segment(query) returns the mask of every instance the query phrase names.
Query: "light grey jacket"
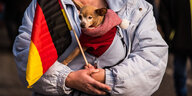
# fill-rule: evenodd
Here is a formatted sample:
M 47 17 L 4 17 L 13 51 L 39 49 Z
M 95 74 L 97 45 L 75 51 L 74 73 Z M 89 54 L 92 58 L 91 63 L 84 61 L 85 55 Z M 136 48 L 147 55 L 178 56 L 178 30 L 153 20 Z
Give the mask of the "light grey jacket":
M 126 30 L 124 29 L 120 30 L 120 32 L 123 36 L 128 49 L 127 53 L 127 57 L 119 64 L 113 67 L 106 69 L 106 84 L 110 86 L 113 89 L 109 92 L 111 96 L 150 96 L 158 89 L 163 77 L 166 68 L 168 56 L 168 47 L 162 38 L 157 30 L 156 22 L 153 16 L 152 6 L 144 0 L 106 0 L 110 8 L 116 12 L 122 19 L 126 19 L 130 21 L 130 25 Z M 81 69 L 83 65 L 76 64 L 76 66 L 74 62 L 80 62 L 77 60 L 81 60 L 81 56 L 77 56 L 79 57 L 68 65 L 70 66 L 66 66 L 58 62 L 67 57 L 77 45 L 76 41 L 74 37 L 73 33 L 71 33 L 72 38 L 72 42 L 68 49 L 65 52 L 51 67 L 33 87 L 31 90 L 38 93 L 46 95 L 52 95 L 75 96 L 88 96 L 84 93 L 65 87 L 65 80 L 68 74 L 73 71 Z M 36 0 L 33 0 L 27 9 L 24 15 L 23 19 L 22 24 L 19 29 L 20 34 L 16 38 L 13 48 L 13 54 L 14 54 L 18 70 L 18 73 L 22 81 L 27 87 L 27 83 L 25 79 L 26 66 L 27 64 L 29 48 L 31 37 L 32 28 L 36 5 Z M 61 0 L 63 5 L 67 7 L 68 14 L 71 16 L 72 26 L 76 31 L 78 36 L 81 35 L 77 10 L 71 0 Z M 96 58 L 86 53 L 89 62 L 93 62 L 97 61 L 99 67 L 105 67 L 106 63 L 104 58 Z M 123 51 L 114 51 L 118 54 L 123 55 Z M 115 56 L 110 62 L 115 62 L 115 58 L 119 56 Z

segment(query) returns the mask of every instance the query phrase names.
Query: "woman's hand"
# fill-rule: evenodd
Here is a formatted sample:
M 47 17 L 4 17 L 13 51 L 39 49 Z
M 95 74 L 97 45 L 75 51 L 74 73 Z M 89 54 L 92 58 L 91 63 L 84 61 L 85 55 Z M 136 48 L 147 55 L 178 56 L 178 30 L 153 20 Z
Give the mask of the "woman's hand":
M 109 91 L 112 89 L 109 86 L 97 81 L 90 76 L 93 75 L 96 79 L 101 80 L 99 79 L 98 78 L 98 73 L 100 73 L 100 68 L 99 70 L 97 69 L 89 68 L 87 69 L 80 70 L 73 72 L 71 72 L 68 76 L 66 80 L 66 85 L 67 87 L 76 89 L 89 94 L 96 95 L 106 95 L 106 92 L 104 91 Z
M 103 69 L 99 69 L 98 68 L 99 72 L 95 72 L 91 74 L 91 77 L 98 81 L 102 83 L 105 83 L 105 70 Z
M 92 78 L 102 83 L 105 83 L 105 70 L 100 68 L 98 69 L 93 66 L 90 64 L 87 65 L 89 66 L 85 66 L 85 69 L 91 69 L 92 70 L 96 69 L 99 71 L 97 72 L 93 72 L 91 75 Z

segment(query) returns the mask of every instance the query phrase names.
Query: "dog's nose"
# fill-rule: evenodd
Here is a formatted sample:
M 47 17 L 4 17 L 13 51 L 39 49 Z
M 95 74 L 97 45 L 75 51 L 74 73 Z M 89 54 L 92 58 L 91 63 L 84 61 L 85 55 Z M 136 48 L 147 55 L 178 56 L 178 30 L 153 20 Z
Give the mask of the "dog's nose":
M 81 22 L 83 23 L 80 24 L 81 28 L 85 28 L 85 23 Z

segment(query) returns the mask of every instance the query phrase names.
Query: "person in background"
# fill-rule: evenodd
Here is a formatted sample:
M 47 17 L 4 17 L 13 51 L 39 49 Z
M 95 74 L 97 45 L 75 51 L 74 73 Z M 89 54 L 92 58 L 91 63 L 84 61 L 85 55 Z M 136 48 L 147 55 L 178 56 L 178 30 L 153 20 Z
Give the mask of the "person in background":
M 187 77 L 186 70 L 186 64 L 187 58 L 190 58 L 190 61 L 192 61 L 192 17 L 192 4 L 191 0 L 162 0 L 160 1 L 159 18 L 159 22 L 161 26 L 162 30 L 164 34 L 165 39 L 170 47 L 170 52 L 174 54 L 174 82 L 177 96 L 187 96 L 187 90 L 186 81 Z
M 123 61 L 118 64 L 108 67 L 104 69 L 107 65 L 111 65 L 107 62 L 103 63 L 98 63 L 104 61 L 106 57 L 112 60 L 120 57 L 115 54 L 107 55 L 99 59 L 86 53 L 85 52 L 87 59 L 91 62 L 97 62 L 98 66 L 104 66 L 97 68 L 100 70 L 98 72 L 94 72 L 98 69 L 89 70 L 91 69 L 84 69 L 84 64 L 76 61 L 82 61 L 82 57 L 77 58 L 74 60 L 67 66 L 60 63 L 62 61 L 70 54 L 77 45 L 75 38 L 71 31 L 72 40 L 73 40 L 71 44 L 61 56 L 37 82 L 36 82 L 31 90 L 33 91 L 35 96 L 57 95 L 64 96 L 91 96 L 95 95 L 116 96 L 150 96 L 158 89 L 164 75 L 167 63 L 168 55 L 168 47 L 166 43 L 158 32 L 157 28 L 153 14 L 152 6 L 144 0 L 75 0 L 87 5 L 92 5 L 99 8 L 107 7 L 111 9 L 117 13 L 122 19 L 127 19 L 130 23 L 129 27 L 125 29 L 118 30 L 122 35 L 126 45 L 128 49 L 127 51 L 122 53 L 123 50 L 112 50 L 119 54 L 127 54 Z M 27 86 L 27 83 L 25 78 L 26 74 L 26 69 L 30 44 L 32 28 L 36 6 L 37 0 L 33 0 L 29 6 L 26 10 L 24 15 L 22 24 L 19 29 L 19 34 L 16 38 L 13 48 L 13 53 L 15 57 L 16 62 L 19 76 L 24 84 Z M 67 10 L 71 19 L 73 27 L 76 31 L 79 37 L 81 33 L 78 11 L 72 0 L 61 0 L 63 5 L 67 7 Z M 91 74 L 99 76 L 103 82 L 99 82 L 92 78 Z

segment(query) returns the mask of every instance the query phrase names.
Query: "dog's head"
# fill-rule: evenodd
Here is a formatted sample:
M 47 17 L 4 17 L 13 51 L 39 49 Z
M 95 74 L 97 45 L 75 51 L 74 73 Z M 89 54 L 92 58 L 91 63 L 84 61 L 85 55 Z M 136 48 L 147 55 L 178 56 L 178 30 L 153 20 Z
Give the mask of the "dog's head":
M 97 8 L 93 6 L 85 5 L 85 6 L 81 3 L 73 0 L 73 1 L 75 4 L 77 8 L 80 12 L 79 14 L 79 18 L 81 21 L 80 26 L 83 28 L 90 28 L 99 26 L 103 21 L 104 17 L 104 16 L 107 12 L 107 8 Z

